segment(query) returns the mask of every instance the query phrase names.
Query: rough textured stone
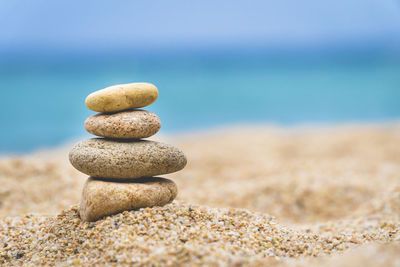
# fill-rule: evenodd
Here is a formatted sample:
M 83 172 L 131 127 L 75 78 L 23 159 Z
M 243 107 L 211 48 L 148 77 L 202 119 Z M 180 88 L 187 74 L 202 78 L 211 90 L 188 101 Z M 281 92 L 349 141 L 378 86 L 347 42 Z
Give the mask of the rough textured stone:
M 162 206 L 173 201 L 177 194 L 177 185 L 172 181 L 164 178 L 154 177 L 144 177 L 144 178 L 132 180 L 127 180 L 116 182 L 91 178 L 86 181 L 83 191 L 80 206 L 80 216 L 83 221 L 94 221 L 102 217 L 129 210 L 155 206 Z
M 157 87 L 152 84 L 148 83 L 131 83 L 129 84 L 124 84 L 111 86 L 101 90 L 95 92 L 91 94 L 86 98 L 85 103 L 88 108 L 94 111 L 101 112 L 113 112 L 125 110 L 134 108 L 138 108 L 147 106 L 151 104 L 156 100 L 158 96 L 158 92 Z
M 92 177 L 100 177 L 122 179 L 129 179 L 166 174 L 178 171 L 184 168 L 187 162 L 186 158 L 183 152 L 177 148 L 167 144 L 152 141 L 142 140 L 131 140 L 127 141 L 119 140 L 112 140 L 101 138 L 92 138 L 80 142 L 75 145 L 70 152 L 69 157 L 71 164 L 78 170 Z
M 157 133 L 161 126 L 160 118 L 155 114 L 149 111 L 141 110 L 130 110 L 111 114 L 105 113 L 96 114 L 86 119 L 85 123 L 85 127 L 88 132 L 98 136 L 122 139 L 129 139 L 136 138 L 136 139 L 149 137 Z

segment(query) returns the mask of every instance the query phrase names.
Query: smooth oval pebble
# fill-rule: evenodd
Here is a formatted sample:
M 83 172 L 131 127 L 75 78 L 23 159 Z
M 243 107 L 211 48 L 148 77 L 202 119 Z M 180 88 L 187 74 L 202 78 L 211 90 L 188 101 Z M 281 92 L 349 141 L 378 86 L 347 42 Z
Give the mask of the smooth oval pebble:
M 146 177 L 144 178 L 120 182 L 107 181 L 90 178 L 87 180 L 84 186 L 79 210 L 81 219 L 85 221 L 94 221 L 103 217 L 125 211 L 148 207 L 158 206 L 162 206 L 173 201 L 177 194 L 177 185 L 172 181 L 164 178 L 154 177 Z
M 101 90 L 94 92 L 87 96 L 85 103 L 88 108 L 94 111 L 99 112 L 113 112 L 125 110 L 134 108 L 138 108 L 147 106 L 153 103 L 158 97 L 158 92 L 157 87 L 152 84 L 148 83 L 131 83 L 129 84 L 124 84 L 111 86 Z
M 77 143 L 72 149 L 69 154 L 69 158 L 72 165 L 78 170 L 92 177 L 99 177 L 121 179 L 129 179 L 166 174 L 175 172 L 184 168 L 187 162 L 185 155 L 180 149 L 170 145 L 158 142 L 143 140 L 130 141 L 116 140 L 112 140 L 101 138 L 92 138 Z
M 149 137 L 157 133 L 161 126 L 160 118 L 155 114 L 149 111 L 141 110 L 130 110 L 111 114 L 105 113 L 96 114 L 86 119 L 85 123 L 85 127 L 88 132 L 94 135 L 111 138 L 128 139 L 136 139 Z

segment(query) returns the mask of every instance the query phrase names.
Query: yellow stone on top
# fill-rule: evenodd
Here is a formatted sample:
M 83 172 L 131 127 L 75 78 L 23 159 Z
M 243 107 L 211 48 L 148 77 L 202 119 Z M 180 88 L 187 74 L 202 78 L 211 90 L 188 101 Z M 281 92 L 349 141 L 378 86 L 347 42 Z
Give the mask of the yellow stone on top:
M 101 90 L 94 92 L 87 96 L 85 103 L 87 107 L 91 110 L 98 112 L 115 112 L 135 108 L 139 108 L 147 106 L 153 103 L 158 97 L 158 91 L 157 87 L 150 83 L 131 83 L 129 84 L 124 84 L 111 86 Z

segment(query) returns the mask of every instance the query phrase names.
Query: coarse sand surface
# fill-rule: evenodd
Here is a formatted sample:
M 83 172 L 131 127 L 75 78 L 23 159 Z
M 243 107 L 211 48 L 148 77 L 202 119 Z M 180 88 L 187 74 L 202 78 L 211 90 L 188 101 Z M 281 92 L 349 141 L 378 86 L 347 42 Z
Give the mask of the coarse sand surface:
M 151 138 L 175 145 L 184 151 L 189 162 L 183 171 L 163 176 L 177 182 L 179 192 L 176 201 L 165 206 L 128 211 L 90 223 L 82 222 L 77 211 L 83 185 L 87 177 L 73 168 L 68 161 L 69 146 L 38 152 L 27 155 L 0 158 L 0 265 L 103 265 L 214 265 L 339 266 L 400 266 L 400 123 L 385 124 L 299 127 L 243 126 L 224 128 L 189 134 Z

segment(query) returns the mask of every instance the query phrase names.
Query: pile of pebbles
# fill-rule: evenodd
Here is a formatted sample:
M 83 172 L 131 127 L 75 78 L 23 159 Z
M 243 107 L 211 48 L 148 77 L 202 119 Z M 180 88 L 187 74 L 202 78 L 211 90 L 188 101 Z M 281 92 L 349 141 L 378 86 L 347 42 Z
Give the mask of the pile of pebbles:
M 169 179 L 154 176 L 176 172 L 184 168 L 187 162 L 186 158 L 183 152 L 177 148 L 167 144 L 153 141 L 143 140 L 157 133 L 162 125 L 157 115 L 149 111 L 137 109 L 151 104 L 158 98 L 158 89 L 150 83 L 132 83 L 130 84 L 116 85 L 94 92 L 87 97 L 85 103 L 88 108 L 99 113 L 88 118 L 85 122 L 85 127 L 88 132 L 99 137 L 81 141 L 74 146 L 69 154 L 70 163 L 79 171 L 90 176 L 84 186 L 79 211 L 81 219 L 85 221 L 94 221 L 105 216 L 129 210 L 155 206 L 162 206 L 173 201 L 177 195 L 177 185 Z

